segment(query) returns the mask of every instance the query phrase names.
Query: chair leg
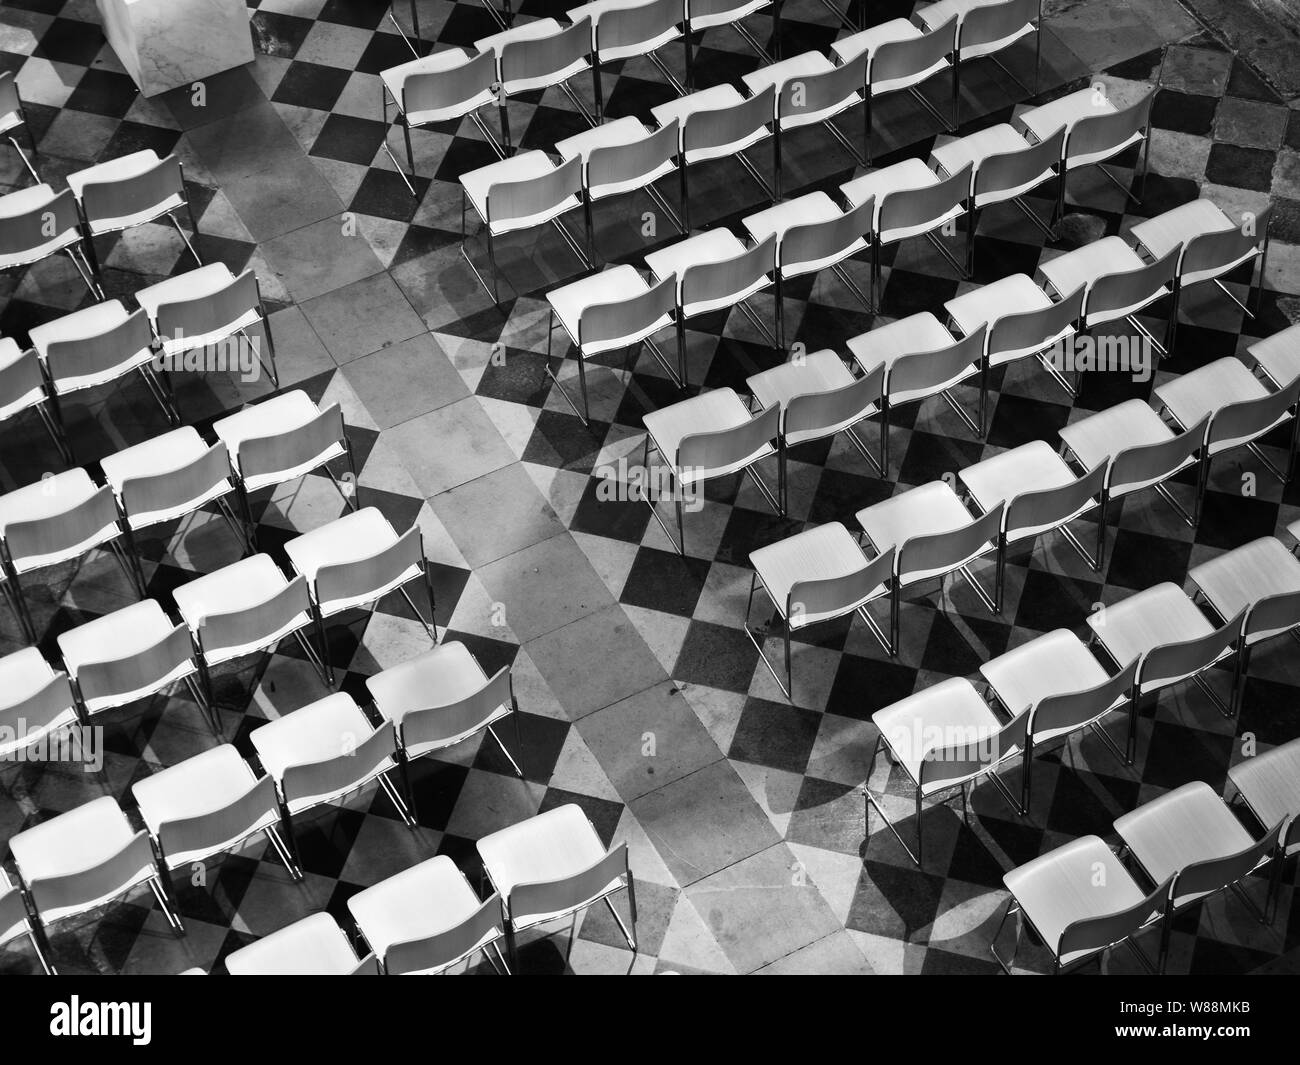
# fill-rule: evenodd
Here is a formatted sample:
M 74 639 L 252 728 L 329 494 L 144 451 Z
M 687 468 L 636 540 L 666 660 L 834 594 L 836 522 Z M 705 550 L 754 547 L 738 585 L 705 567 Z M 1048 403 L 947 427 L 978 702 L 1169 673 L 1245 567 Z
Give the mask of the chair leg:
M 990 952 L 1006 975 L 1013 975 L 1013 967 L 1021 945 L 1023 930 L 1023 924 L 1020 917 L 1020 912 L 1014 897 L 1009 897 L 1007 907 L 990 943 Z M 996 947 L 997 942 L 1008 919 L 1014 911 L 1017 917 L 1016 934 L 1012 955 L 1009 960 L 1004 960 L 998 953 Z
M 156 874 L 148 881 L 158 903 L 174 932 L 178 938 L 185 936 L 185 929 L 179 917 L 175 912 L 169 899 L 166 887 L 160 876 Z
M 327 686 L 333 688 L 335 681 L 335 675 L 330 656 L 327 632 L 324 618 L 318 605 L 313 603 L 312 607 L 317 635 L 318 652 L 320 656 L 322 668 Z

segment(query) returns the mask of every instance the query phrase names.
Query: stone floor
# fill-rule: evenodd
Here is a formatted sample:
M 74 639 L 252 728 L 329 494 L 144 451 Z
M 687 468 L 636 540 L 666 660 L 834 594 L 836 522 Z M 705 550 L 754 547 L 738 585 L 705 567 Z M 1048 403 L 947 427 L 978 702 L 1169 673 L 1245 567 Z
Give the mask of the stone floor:
M 875 816 L 865 839 L 862 789 L 880 707 L 1060 625 L 1080 631 L 1093 604 L 1111 602 L 1300 517 L 1300 489 L 1279 487 L 1250 457 L 1217 464 L 1202 525 L 1194 536 L 1154 499 L 1125 503 L 1103 575 L 1093 574 L 1055 537 L 1011 558 L 1005 614 L 992 618 L 961 583 L 905 603 L 901 657 L 887 660 L 861 624 L 831 626 L 796 644 L 794 704 L 784 699 L 742 631 L 750 550 L 1026 442 L 1246 345 L 1300 316 L 1300 124 L 1287 85 L 1238 55 L 1176 0 L 1047 0 L 1042 97 L 1100 78 L 1120 94 L 1162 77 L 1143 206 L 1091 173 L 1072 179 L 1064 240 L 1048 244 L 1013 211 L 987 210 L 977 237 L 977 283 L 1034 268 L 1066 247 L 1065 233 L 1112 234 L 1200 194 L 1235 213 L 1273 202 L 1275 224 L 1260 314 L 1253 322 L 1212 292 L 1186 299 L 1176 350 L 1150 382 L 1093 374 L 1072 407 L 1043 375 L 1013 368 L 998 388 L 987 441 L 973 440 L 949 410 L 929 404 L 893 430 L 894 480 L 879 481 L 845 442 L 808 447 L 791 461 L 791 517 L 775 518 L 749 483 L 719 482 L 688 521 L 687 558 L 677 557 L 642 503 L 606 501 L 601 478 L 641 456 L 643 413 L 679 398 L 652 360 L 592 368 L 593 429 L 585 430 L 544 374 L 548 287 L 578 276 L 578 264 L 552 231 L 511 239 L 500 257 L 506 299 L 495 308 L 461 258 L 458 175 L 494 158 L 471 125 L 414 133 L 419 198 L 412 198 L 382 151 L 378 72 L 411 54 L 374 0 L 265 0 L 253 6 L 256 64 L 152 100 L 140 97 L 103 39 L 92 0 L 0 0 L 0 67 L 17 72 L 50 184 L 88 164 L 147 146 L 183 158 L 203 259 L 256 270 L 270 309 L 282 384 L 341 405 L 358 459 L 360 495 L 402 529 L 418 523 L 434 565 L 439 621 L 492 669 L 513 662 L 527 781 L 478 740 L 415 767 L 421 827 L 409 831 L 375 788 L 301 826 L 306 882 L 294 885 L 263 840 L 176 884 L 189 936 L 177 941 L 146 892 L 53 934 L 60 971 L 173 973 L 194 966 L 217 970 L 228 952 L 322 907 L 344 918 L 349 895 L 432 854 L 450 854 L 477 883 L 475 839 L 559 803 L 580 803 L 606 840 L 628 840 L 638 883 L 640 952 L 633 958 L 604 911 L 579 920 L 570 953 L 566 928 L 524 946 L 523 969 L 538 972 L 993 972 L 988 943 L 1005 901 L 1002 873 L 1073 836 L 1111 833 L 1115 816 L 1190 779 L 1220 787 L 1248 735 L 1264 748 L 1300 735 L 1300 665 L 1289 642 L 1255 653 L 1241 720 L 1225 722 L 1196 689 L 1175 691 L 1143 711 L 1137 766 L 1125 771 L 1090 737 L 1038 762 L 1031 815 L 1017 819 L 988 785 L 975 790 L 969 824 L 948 808 L 926 810 L 927 866 L 918 871 Z M 104 776 L 28 762 L 0 768 L 0 838 L 108 791 L 130 806 L 130 782 L 213 745 L 196 707 L 183 693 L 110 715 Z M 1177 922 L 1172 971 L 1295 972 L 1300 962 L 1300 893 L 1286 883 L 1276 926 L 1262 930 L 1230 895 Z M 250 756 L 249 730 L 327 694 L 305 658 L 288 642 L 273 655 L 217 677 L 225 735 Z M 398 596 L 330 630 L 343 690 L 362 695 L 364 677 L 427 648 L 427 636 Z M 133 601 L 127 579 L 105 554 L 28 589 L 49 654 L 60 631 Z M 236 559 L 237 547 L 215 515 L 203 514 L 143 543 L 151 594 L 168 605 L 175 586 Z M 131 384 L 69 409 L 78 456 L 88 463 L 166 429 L 144 386 Z M 706 316 L 687 332 L 692 381 L 715 389 L 781 361 L 740 314 Z M 28 329 L 88 302 L 66 261 L 0 278 L 0 333 L 25 342 Z M 829 273 L 791 289 L 786 323 L 792 342 L 837 349 L 874 323 Z M 150 224 L 100 246 L 112 297 L 191 267 L 176 233 Z M 886 258 L 888 318 L 935 308 L 969 286 L 919 240 Z M 339 515 L 345 506 L 322 474 L 257 501 L 265 550 Z M 607 261 L 632 262 L 677 235 L 648 198 L 630 197 L 597 211 L 597 248 Z M 723 162 L 692 176 L 695 225 L 729 225 L 763 204 L 737 165 Z M 786 194 L 841 184 L 855 165 L 821 130 L 788 138 Z M 941 133 L 918 106 L 898 99 L 876 109 L 876 164 L 927 155 Z M 61 467 L 35 419 L 2 427 L 0 484 L 6 491 Z M 986 62 L 964 76 L 964 133 L 1007 118 L 1027 99 L 1015 82 Z M 271 387 L 214 372 L 181 380 L 180 409 L 199 428 Z M 562 93 L 511 103 L 511 125 L 526 148 L 547 148 L 584 124 Z M 420 0 L 422 32 L 440 46 L 467 46 L 496 27 L 479 3 Z M 605 77 L 609 116 L 640 115 L 674 93 L 651 64 L 637 60 Z M 828 46 L 841 31 L 818 0 L 787 0 L 783 54 Z M 707 33 L 697 63 L 701 86 L 738 79 L 759 61 L 725 28 Z M 872 779 L 910 831 L 908 791 L 882 761 Z M 0 151 L 0 192 L 25 184 L 12 151 Z M 0 956 L 5 971 L 34 971 L 35 958 L 16 945 Z M 871 23 L 910 13 L 911 0 L 871 3 Z M 0 613 L 0 652 L 22 644 L 14 618 Z M 1025 81 L 1034 61 L 1028 44 L 1007 60 Z M 557 12 L 550 0 L 523 0 L 520 18 Z M 668 46 L 664 59 L 681 74 L 681 46 Z

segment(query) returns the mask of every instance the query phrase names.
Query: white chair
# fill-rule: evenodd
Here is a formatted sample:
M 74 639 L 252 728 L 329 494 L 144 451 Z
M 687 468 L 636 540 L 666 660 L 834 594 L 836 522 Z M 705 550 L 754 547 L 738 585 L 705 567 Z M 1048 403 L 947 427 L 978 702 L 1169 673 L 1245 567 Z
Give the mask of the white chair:
M 202 266 L 202 261 L 190 238 L 180 226 L 175 213 L 182 207 L 187 210 L 194 239 L 198 238 L 198 228 L 184 184 L 183 167 L 179 157 L 173 154 L 161 159 L 152 149 L 144 149 L 68 174 L 67 182 L 75 197 L 81 215 L 87 258 L 102 288 L 102 271 L 94 245 L 95 237 L 115 233 L 166 217 L 170 220 L 197 263 Z
M 156 866 L 147 831 L 134 831 L 115 800 L 105 795 L 15 834 L 8 842 L 32 916 L 32 932 L 47 973 L 55 973 L 49 958 L 47 929 L 58 922 L 93 911 L 148 883 L 175 935 L 184 935 L 184 928 L 171 903 Z
M 1042 0 L 943 0 L 917 9 L 917 17 L 927 29 L 936 27 L 949 17 L 954 10 L 958 13 L 958 21 L 954 65 L 955 94 L 960 101 L 960 76 L 962 63 L 985 57 L 989 58 L 1028 95 L 1037 96 L 1040 84 L 1041 50 Z M 1035 59 L 1033 89 L 1026 85 L 1004 64 L 998 54 L 1030 34 L 1035 35 Z M 960 116 L 960 102 L 956 105 Z
M 795 630 L 858 613 L 882 645 L 888 643 L 866 606 L 887 593 L 893 570 L 893 549 L 888 549 L 868 563 L 854 537 L 838 521 L 800 531 L 800 533 L 749 553 L 753 572 L 745 617 L 745 631 L 787 699 L 792 699 L 791 640 Z M 761 585 L 783 627 L 785 683 L 768 660 L 762 643 L 765 632 L 756 632 L 748 625 L 755 591 Z
M 273 780 L 268 776 L 257 777 L 233 745 L 224 743 L 132 783 L 131 793 L 153 840 L 158 857 L 158 867 L 162 878 L 177 870 L 195 866 L 236 849 L 253 836 L 265 833 L 294 879 L 301 880 L 302 873 L 293 862 L 277 829 L 281 817 Z
M 591 32 L 591 61 L 597 122 L 604 118 L 602 66 L 643 57 L 649 60 L 679 94 L 687 90 L 658 55 L 658 50 L 672 41 L 685 38 L 681 28 L 685 21 L 685 0 L 592 0 L 567 12 L 566 16 L 573 25 L 590 18 Z
M 16 135 L 18 128 L 23 127 L 29 141 L 30 150 L 33 156 L 39 155 L 33 132 L 27 118 L 14 73 L 7 71 L 0 74 L 0 136 L 4 136 L 13 146 L 23 164 L 35 181 L 39 184 L 41 179 L 32 162 L 19 146 Z
M 424 553 L 421 532 L 417 525 L 400 535 L 377 508 L 368 507 L 347 514 L 319 528 L 290 540 L 283 547 L 296 573 L 306 578 L 319 641 L 319 655 L 328 685 L 334 682 L 325 619 L 345 611 L 369 605 L 372 613 L 381 598 L 398 590 L 436 645 L 437 641 L 436 612 L 432 575 Z M 422 578 L 429 603 L 430 619 L 427 623 L 404 586 Z
M 784 0 L 686 0 L 684 9 L 685 19 L 686 70 L 688 87 L 694 87 L 694 62 L 691 40 L 693 34 L 725 26 L 733 30 L 742 40 L 765 64 L 781 57 L 782 32 L 781 19 Z M 769 8 L 772 12 L 773 26 L 770 41 L 772 49 L 771 55 L 744 24 L 743 19 Z
M 1247 806 L 1262 829 L 1275 824 L 1289 818 L 1287 835 L 1282 841 L 1282 860 L 1300 850 L 1300 738 L 1244 759 L 1228 769 L 1228 778 L 1237 798 Z
M 660 454 L 669 473 L 669 492 L 675 506 L 679 533 L 675 539 L 659 515 L 654 492 L 642 493 L 658 525 L 680 553 L 685 557 L 684 510 L 687 494 L 700 498 L 705 480 L 746 472 L 770 506 L 780 515 L 785 473 L 781 452 L 773 444 L 779 432 L 780 408 L 773 407 L 753 415 L 733 389 L 724 388 L 705 392 L 643 416 L 647 432 L 643 464 L 649 479 L 651 445 Z M 753 469 L 759 461 L 776 455 L 778 462 L 778 489 L 775 495 Z
M 48 184 L 41 183 L 32 187 L 0 196 L 0 273 L 32 265 L 60 253 L 67 254 L 94 299 L 103 300 L 105 296 L 86 257 L 86 245 L 73 193 L 69 188 L 57 194 Z
M 626 841 L 606 849 L 586 814 L 575 804 L 565 804 L 485 836 L 476 844 L 485 872 L 494 889 L 504 902 L 506 940 L 511 957 L 517 966 L 516 936 L 527 929 L 574 915 L 603 899 L 634 954 L 637 948 L 634 936 L 637 915 L 634 877 L 630 867 Z M 609 897 L 626 887 L 628 895 L 631 930 L 625 925 Z
M 1300 324 L 1295 324 L 1247 347 L 1247 352 L 1259 370 L 1272 384 L 1275 390 L 1300 377 Z
M 320 911 L 297 921 L 229 954 L 225 960 L 227 972 L 232 975 L 273 976 L 306 976 L 379 975 L 378 964 L 373 954 L 358 957 L 345 934 L 331 915 Z
M 39 357 L 34 348 L 22 350 L 12 338 L 0 337 L 0 422 L 15 418 L 26 411 L 35 410 L 65 461 L 71 461 L 72 455 L 62 427 L 51 413 L 52 405 L 50 393 Z
M 0 735 L 0 759 L 8 760 L 65 728 L 70 729 L 76 743 L 80 743 L 81 735 L 74 727 L 78 724 L 75 702 L 67 674 L 53 669 L 36 647 L 26 647 L 0 657 Z
M 550 309 L 546 372 L 585 427 L 590 425 L 590 410 L 585 368 L 587 359 L 620 350 L 627 350 L 629 374 L 640 346 L 644 344 L 674 383 L 685 388 L 685 356 L 680 332 L 678 336 L 677 369 L 670 364 L 653 340 L 653 335 L 674 325 L 676 278 L 671 276 L 649 284 L 633 266 L 624 263 L 547 292 Z M 583 406 L 580 412 L 552 369 L 552 340 L 557 320 L 577 351 L 578 372 Z M 566 352 L 560 352 L 561 366 Z
M 1018 757 L 1024 745 L 1028 714 L 1022 712 L 1004 724 L 967 679 L 950 677 L 872 714 L 878 734 L 864 785 L 865 817 L 873 806 L 918 869 L 923 867 L 923 801 L 957 789 L 963 805 L 963 820 L 968 819 L 967 788 L 987 776 L 1015 812 L 1021 812 L 1015 798 L 997 774 L 998 767 Z M 916 825 L 916 851 L 909 847 L 870 788 L 870 779 L 882 746 L 892 762 L 904 772 L 914 792 Z M 869 816 L 866 816 L 868 840 L 870 835 Z
M 5 871 L 0 868 L 0 946 L 4 946 L 24 936 L 28 939 L 46 975 L 53 975 L 54 971 L 40 943 L 21 889 L 13 884 Z
M 386 879 L 348 898 L 348 909 L 367 945 L 375 954 L 385 975 L 439 975 L 481 952 L 497 972 L 510 972 L 498 942 L 505 934 L 501 899 L 495 893 L 481 903 L 464 875 L 449 857 L 441 854 Z

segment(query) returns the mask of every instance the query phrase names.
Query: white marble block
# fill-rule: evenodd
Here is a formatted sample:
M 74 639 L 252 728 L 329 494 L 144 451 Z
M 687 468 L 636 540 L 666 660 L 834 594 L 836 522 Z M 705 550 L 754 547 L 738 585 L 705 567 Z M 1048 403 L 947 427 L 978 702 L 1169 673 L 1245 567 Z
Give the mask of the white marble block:
M 153 96 L 255 60 L 245 0 L 96 0 L 107 38 L 121 62 L 145 96 Z

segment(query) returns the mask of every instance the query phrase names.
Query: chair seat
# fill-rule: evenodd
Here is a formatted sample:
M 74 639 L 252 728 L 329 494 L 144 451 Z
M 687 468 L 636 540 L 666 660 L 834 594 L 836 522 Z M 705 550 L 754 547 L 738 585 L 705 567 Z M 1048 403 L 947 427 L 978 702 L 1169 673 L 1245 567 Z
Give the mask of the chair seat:
M 657 282 L 675 274 L 678 279 L 678 302 L 681 313 L 687 318 L 715 310 L 732 307 L 767 285 L 766 275 L 732 293 L 713 299 L 682 304 L 683 278 L 686 271 L 691 266 L 721 262 L 742 255 L 747 248 L 732 231 L 723 226 L 698 233 L 645 256 L 645 262 Z
M 840 186 L 840 191 L 853 206 L 860 206 L 874 196 L 873 228 L 877 230 L 880 243 L 888 244 L 927 232 L 940 227 L 946 222 L 961 216 L 965 209 L 957 205 L 936 217 L 918 224 L 879 231 L 881 210 L 886 196 L 894 192 L 925 188 L 937 184 L 940 179 L 919 157 L 909 157 L 901 162 L 873 171 Z
M 1219 555 L 1189 570 L 1188 577 L 1197 586 L 1222 618 L 1233 618 L 1242 610 L 1269 596 L 1286 593 L 1300 593 L 1300 560 L 1275 537 L 1265 536 Z M 1282 630 L 1254 632 L 1248 641 L 1253 644 L 1279 634 Z
M 915 14 L 929 31 L 944 24 L 956 15 L 959 21 L 971 10 L 977 7 L 988 6 L 1001 2 L 1001 0 L 939 0 L 939 2 L 923 5 L 917 8 Z
M 231 953 L 226 960 L 227 971 L 234 975 L 286 976 L 348 975 L 358 967 L 358 961 L 345 934 L 331 915 L 325 912 L 315 913 Z
M 651 113 L 660 129 L 676 118 L 683 129 L 689 116 L 702 112 L 734 107 L 744 102 L 740 92 L 728 82 L 667 101 L 651 108 Z M 735 140 L 722 145 L 688 149 L 684 155 L 684 162 L 689 165 L 708 160 L 733 156 L 769 136 L 770 132 L 765 124 L 745 132 Z
M 1006 873 L 1002 881 L 1054 955 L 1059 948 L 1062 933 L 1077 921 L 1101 917 L 1138 906 L 1146 896 L 1123 864 L 1098 836 L 1088 835 L 1072 841 Z M 1075 950 L 1057 959 L 1061 965 L 1068 965 L 1087 956 L 1090 950 Z
M 1053 304 L 1050 298 L 1027 274 L 1019 273 L 1005 276 L 989 284 L 966 292 L 945 303 L 945 310 L 963 336 L 968 336 L 982 325 L 992 326 L 1005 316 L 1046 309 Z M 990 365 L 995 367 L 1038 354 L 1074 334 L 1075 326 L 1069 325 L 1042 344 L 1024 348 L 999 350 L 990 354 Z
M 784 406 L 797 396 L 832 391 L 848 386 L 854 381 L 853 374 L 836 353 L 827 348 L 803 356 L 800 360 L 787 362 L 749 377 L 746 382 L 751 395 L 765 409 L 775 406 Z M 795 446 L 799 441 L 787 438 L 788 445 Z
M 53 715 L 39 722 L 20 717 L 15 720 L 9 712 L 46 687 L 57 675 L 37 647 L 25 647 L 0 658 L 0 719 L 13 728 L 9 738 L 0 740 L 0 758 L 8 758 L 26 749 L 57 730 L 77 723 L 76 711 L 69 691 L 66 707 L 56 710 Z
M 1209 635 L 1215 629 L 1202 612 L 1179 586 L 1165 582 L 1138 592 L 1124 600 L 1091 613 L 1087 619 L 1098 640 L 1115 661 L 1122 667 L 1159 646 L 1187 641 Z
M 829 522 L 750 552 L 750 562 L 781 616 L 788 620 L 793 629 L 846 615 L 885 593 L 885 585 L 879 585 L 863 598 L 830 611 L 814 612 L 803 611 L 793 618 L 786 612 L 790 590 L 799 582 L 839 578 L 863 569 L 868 563 L 852 534 L 840 522 Z
M 320 416 L 322 410 L 303 390 L 295 389 L 246 406 L 237 412 L 214 422 L 212 428 L 216 437 L 226 445 L 233 467 L 239 469 L 239 449 L 246 441 L 285 434 L 301 428 Z M 244 477 L 244 490 L 251 492 L 301 476 L 347 453 L 341 442 L 334 442 L 318 455 L 289 470 L 278 470 Z
M 1228 770 L 1228 777 L 1263 827 L 1270 828 L 1283 818 L 1300 815 L 1300 738 L 1242 760 Z M 1300 846 L 1291 846 L 1288 853 L 1296 853 Z
M 595 53 L 601 63 L 613 63 L 649 54 L 666 44 L 681 37 L 683 33 L 677 24 L 672 24 L 639 41 L 600 48 Z M 567 11 L 565 16 L 570 24 L 575 24 L 584 18 L 591 18 L 592 48 L 596 50 L 600 42 L 599 21 L 601 16 L 611 11 L 628 10 L 627 0 L 591 0 L 593 1 Z
M 166 474 L 199 460 L 210 450 L 193 426 L 184 426 L 102 458 L 100 463 L 105 479 L 122 502 L 124 486 L 130 480 Z M 230 492 L 234 486 L 228 478 L 205 488 L 201 495 L 165 510 L 129 513 L 128 518 L 133 529 L 143 528 L 162 522 L 175 520 Z
M 1160 883 L 1191 864 L 1230 856 L 1250 846 L 1255 841 L 1218 794 L 1205 781 L 1193 781 L 1155 798 L 1116 819 L 1115 830 L 1128 846 L 1133 856 L 1155 883 Z M 1173 903 L 1179 908 L 1209 893 L 1177 894 Z
M 900 357 L 948 348 L 954 341 L 952 334 L 932 313 L 926 311 L 874 328 L 847 341 L 848 348 L 864 372 L 869 373 L 882 364 L 886 367 L 885 389 L 891 389 L 888 374 Z M 911 389 L 898 392 L 889 391 L 889 402 L 894 405 L 922 400 L 954 386 L 978 373 L 978 367 L 972 364 L 950 380 L 932 389 Z
M 87 168 L 67 176 L 67 184 L 77 199 L 84 202 L 85 185 L 94 183 L 127 181 L 157 166 L 162 160 L 152 149 L 143 149 Z M 185 205 L 184 195 L 174 193 L 158 203 L 127 215 L 90 220 L 89 227 L 92 235 L 114 232 L 150 221 Z
M 553 35 L 564 28 L 555 18 L 540 18 L 527 22 L 522 22 L 508 29 L 480 38 L 474 42 L 475 50 L 480 53 L 491 51 L 499 57 L 506 45 L 526 40 L 533 40 Z
M 661 316 L 647 328 L 641 328 L 623 336 L 593 341 L 581 341 L 580 319 L 589 307 L 625 301 L 647 291 L 650 287 L 638 271 L 629 264 L 622 264 L 547 292 L 547 299 L 561 323 L 579 349 L 581 357 L 589 357 L 603 352 L 627 348 L 673 323 L 668 313 Z
M 1200 235 L 1234 229 L 1236 224 L 1210 199 L 1198 198 L 1132 226 L 1131 236 L 1138 245 L 1148 251 L 1152 259 L 1160 259 L 1179 246 Z
M 719 468 L 693 468 L 684 470 L 677 467 L 678 450 L 683 439 L 693 434 L 715 432 L 738 427 L 751 420 L 750 411 L 730 387 L 703 392 L 696 396 L 646 414 L 642 420 L 654 443 L 666 461 L 672 465 L 675 476 L 684 484 L 726 475 L 743 469 L 760 459 L 777 453 L 766 441 L 758 450 L 735 463 Z
M 1117 110 L 1106 95 L 1098 100 L 1093 87 L 1089 86 L 1042 105 L 1026 109 L 1013 119 L 1013 123 L 1029 134 L 1036 143 L 1045 140 L 1064 127 L 1068 132 L 1078 120 L 1099 115 L 1113 113 Z
M 77 467 L 0 496 L 0 537 L 4 536 L 8 525 L 51 518 L 64 513 L 86 501 L 98 491 L 85 469 Z M 14 569 L 21 574 L 79 557 L 91 549 L 116 537 L 120 532 L 115 520 L 95 530 L 82 540 L 64 549 L 53 550 L 36 555 L 24 555 L 13 558 Z
M 1091 471 L 1126 449 L 1166 442 L 1176 434 L 1144 400 L 1132 399 L 1075 421 L 1058 432 L 1062 440 L 1085 469 Z M 1111 481 L 1108 494 L 1114 498 L 1148 487 L 1156 481 L 1118 483 Z M 1195 459 L 1190 457 L 1181 464 L 1180 469 L 1193 464 Z
M 1193 370 L 1156 387 L 1155 395 L 1181 427 L 1192 427 L 1208 414 L 1213 414 L 1227 405 L 1262 398 L 1269 394 L 1263 383 L 1251 373 L 1247 366 L 1235 357 L 1225 357 Z M 1211 445 L 1211 454 L 1216 454 L 1242 442 L 1237 440 L 1220 440 Z M 1287 416 L 1283 414 L 1275 425 L 1285 421 Z
M 1300 324 L 1296 324 L 1251 345 L 1247 351 L 1276 387 L 1282 387 L 1294 381 L 1300 374 Z
M 935 147 L 931 153 L 931 161 L 940 167 L 944 176 L 956 173 L 969 163 L 976 169 L 988 157 L 1027 149 L 1029 145 L 1023 136 L 1009 123 L 999 123 L 962 137 L 949 139 Z
M 1018 714 L 1035 706 L 1045 698 L 1094 688 L 1108 680 L 1105 669 L 1083 642 L 1069 629 L 1056 629 L 1002 654 L 980 666 L 980 672 L 1009 713 Z M 1036 734 L 1035 742 L 1044 742 L 1052 738 L 1054 734 Z
M 479 108 L 495 102 L 495 94 L 489 89 L 485 89 L 470 98 L 442 108 L 405 112 L 404 90 L 406 81 L 415 75 L 448 71 L 469 62 L 471 56 L 462 48 L 447 48 L 421 58 L 381 71 L 380 77 L 410 126 L 419 126 L 457 120 Z
M 0 113 L 0 133 L 7 133 L 12 130 L 23 124 L 23 120 L 20 113 L 16 110 Z
M 268 554 L 257 554 L 237 561 L 215 572 L 201 576 L 178 587 L 172 593 L 180 615 L 192 632 L 196 634 L 207 617 L 251 610 L 281 592 L 289 581 Z M 270 632 L 249 632 L 247 639 L 238 644 L 226 646 L 203 645 L 203 656 L 209 666 L 229 661 L 274 645 L 281 639 L 310 623 L 310 614 L 303 610 L 278 630 Z
M 368 507 L 357 511 L 349 512 L 326 525 L 294 538 L 286 543 L 284 550 L 296 572 L 302 574 L 314 588 L 319 570 L 323 567 L 357 561 L 377 554 L 397 541 L 399 536 L 378 508 Z M 322 613 L 331 614 L 347 607 L 341 603 L 321 603 Z M 418 575 L 418 567 L 412 566 L 394 586 Z M 367 597 L 360 601 L 369 602 L 374 597 Z
M 825 74 L 835 69 L 835 65 L 822 53 L 815 51 L 809 51 L 769 64 L 764 65 L 745 75 L 741 79 L 751 97 L 771 86 L 779 93 L 786 83 L 800 79 Z
M 557 204 L 528 216 L 494 219 L 488 216 L 491 186 L 500 183 L 511 183 L 538 178 L 553 171 L 556 167 L 545 151 L 526 151 L 461 175 L 460 180 L 471 203 L 494 235 L 498 235 L 535 227 L 579 206 L 582 202 L 577 194 L 567 196 Z
M 137 291 L 135 295 L 137 303 L 144 309 L 151 320 L 156 322 L 159 307 L 168 304 L 189 301 L 209 296 L 230 284 L 236 278 L 225 263 L 218 262 L 209 264 L 170 278 Z
M 1039 270 L 1058 297 L 1068 296 L 1083 284 L 1089 288 L 1103 276 L 1140 269 L 1144 264 L 1135 251 L 1118 236 L 1109 236 L 1063 254 L 1040 265 Z
M 927 795 L 954 787 L 979 775 L 992 766 L 985 766 L 977 772 L 927 781 L 924 787 L 920 785 L 922 765 L 929 750 L 979 743 L 988 740 L 999 732 L 1002 726 L 994 712 L 966 678 L 950 678 L 932 685 L 873 714 L 872 720 L 896 761 L 922 793 Z M 999 761 L 1017 753 L 1014 749 L 995 752 Z
M 778 243 L 778 258 L 780 258 L 780 246 L 787 230 L 795 226 L 824 222 L 841 217 L 843 213 L 825 192 L 817 191 L 780 203 L 744 218 L 742 223 L 754 242 L 760 242 L 770 235 L 776 235 Z M 789 278 L 816 272 L 866 248 L 868 243 L 860 238 L 852 243 L 845 252 L 810 261 L 786 262 L 781 266 L 782 277 Z
M 1076 482 L 1075 476 L 1057 452 L 1045 441 L 1037 440 L 1008 450 L 965 468 L 958 475 L 981 509 L 986 512 L 1001 502 L 1009 503 L 1022 494 L 1064 487 Z M 1057 526 L 1053 524 L 1029 528 L 1007 528 L 1007 538 L 1012 541 L 1033 536 Z M 1070 517 L 1075 517 L 1091 508 L 1092 503 L 1087 503 Z
M 137 655 L 166 638 L 175 628 L 156 600 L 146 599 L 82 624 L 59 635 L 57 643 L 66 668 L 74 679 L 81 668 L 89 664 L 120 661 Z M 162 677 L 140 688 L 128 692 L 112 693 L 85 700 L 86 711 L 93 713 L 130 703 L 159 691 L 194 672 L 192 661 L 186 660 Z
M 439 855 L 404 870 L 352 896 L 348 901 L 348 909 L 370 947 L 382 959 L 395 944 L 434 936 L 455 927 L 474 915 L 480 907 L 480 900 L 451 858 Z M 498 938 L 502 931 L 499 926 L 489 930 L 466 954 L 470 954 Z
M 695 16 L 691 14 L 691 0 L 686 1 L 686 12 L 692 34 L 707 29 L 738 22 L 770 5 L 773 0 L 739 0 L 734 8 L 711 12 L 705 15 Z
M 934 481 L 905 491 L 857 512 L 855 517 L 878 552 L 893 546 L 900 548 L 911 538 L 947 532 L 969 525 L 975 518 L 946 481 Z M 933 575 L 928 572 L 902 575 L 906 583 L 912 583 Z M 986 543 L 976 554 L 991 550 L 994 545 Z

